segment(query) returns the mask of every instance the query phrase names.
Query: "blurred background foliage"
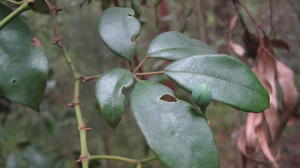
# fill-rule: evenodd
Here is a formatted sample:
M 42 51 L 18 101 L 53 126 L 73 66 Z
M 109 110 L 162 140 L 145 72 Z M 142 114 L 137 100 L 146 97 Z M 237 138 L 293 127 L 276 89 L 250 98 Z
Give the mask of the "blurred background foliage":
M 47 86 L 45 97 L 39 112 L 6 101 L 1 99 L 0 106 L 0 167 L 13 168 L 71 168 L 80 167 L 75 162 L 79 155 L 79 139 L 75 116 L 72 109 L 66 105 L 72 100 L 73 85 L 71 77 L 61 52 L 51 42 L 54 36 L 49 15 L 29 11 L 22 15 L 45 46 L 51 69 Z M 168 12 L 157 20 L 156 0 L 147 0 L 144 5 L 140 6 L 140 20 L 143 24 L 142 32 L 138 40 L 138 56 L 144 57 L 150 41 L 160 32 L 168 30 L 184 30 L 184 34 L 204 41 L 223 52 L 230 19 L 236 14 L 231 0 L 166 0 Z M 80 0 L 60 0 L 59 4 L 63 9 L 59 16 L 60 29 L 70 53 L 79 68 L 80 72 L 86 75 L 100 74 L 110 69 L 120 67 L 127 68 L 127 63 L 114 55 L 103 43 L 98 34 L 98 26 L 99 18 L 103 9 L 113 4 L 106 0 L 93 0 L 89 3 L 84 3 Z M 143 158 L 152 154 L 149 150 L 128 108 L 116 130 L 111 129 L 100 116 L 100 111 L 96 103 L 94 92 L 94 81 L 82 84 L 82 105 L 85 119 L 92 130 L 87 134 L 91 153 L 98 154 L 109 154 L 139 158 Z M 299 15 L 300 3 L 295 0 L 284 1 L 278 0 L 272 0 L 272 6 L 273 30 L 270 24 L 270 5 L 267 1 L 259 0 L 243 1 L 268 34 L 273 31 L 275 37 L 285 40 L 291 48 L 290 52 L 276 50 L 278 58 L 292 68 L 296 74 L 297 86 L 300 86 L 299 46 L 300 42 Z M 236 130 L 245 119 L 245 114 L 232 109 L 219 103 L 213 103 L 209 108 L 207 113 L 219 148 L 222 167 L 227 168 L 236 167 L 236 149 L 233 144 L 237 134 Z M 282 150 L 281 157 L 281 163 L 284 167 L 295 168 L 300 168 L 300 136 L 299 132 L 300 126 L 299 122 L 295 122 L 286 128 L 280 144 Z M 112 161 L 93 161 L 90 168 L 128 168 L 132 166 Z M 146 64 L 145 71 L 151 70 L 163 63 L 157 59 Z M 241 42 L 242 30 L 238 24 L 233 37 L 237 42 Z M 186 94 L 183 90 L 178 89 L 176 92 L 178 97 L 190 99 L 190 95 Z M 149 168 L 164 167 L 157 161 L 145 166 Z M 121 5 L 131 6 L 130 0 L 119 0 Z M 250 23 L 249 19 L 245 17 L 250 29 L 254 30 Z M 139 3 L 145 3 L 141 0 L 135 0 Z

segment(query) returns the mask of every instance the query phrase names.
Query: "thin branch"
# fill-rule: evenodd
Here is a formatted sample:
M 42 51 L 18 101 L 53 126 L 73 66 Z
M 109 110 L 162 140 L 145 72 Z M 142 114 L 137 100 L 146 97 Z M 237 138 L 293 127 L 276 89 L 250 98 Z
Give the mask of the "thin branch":
M 138 73 L 134 73 L 135 76 L 140 76 L 149 75 L 153 75 L 164 74 L 164 71 L 158 71 L 154 72 L 150 72 Z
M 196 5 L 195 2 L 197 1 L 193 0 L 193 5 L 192 6 L 187 13 L 186 13 L 184 22 L 183 23 L 181 29 L 180 27 L 180 32 L 183 33 L 186 31 L 188 24 L 189 19 L 192 14 L 194 11 Z
M 260 24 L 257 23 L 254 17 L 248 9 L 243 3 L 239 2 L 239 4 L 245 11 L 250 18 L 250 19 L 254 25 L 258 33 L 261 32 L 265 37 L 266 35 L 266 34 L 264 30 L 263 29 Z
M 243 18 L 239 8 L 239 4 L 238 4 L 237 0 L 232 0 L 232 2 L 234 6 L 236 13 L 237 13 L 242 26 L 247 32 L 248 30 L 247 26 Z
M 123 162 L 136 165 L 138 166 L 139 165 L 145 164 L 158 159 L 158 157 L 154 156 L 146 158 L 140 160 L 127 158 L 125 157 L 110 155 L 92 155 L 87 159 L 92 160 L 98 160 L 96 159 L 105 160 L 114 160 Z
M 273 38 L 274 38 L 275 34 L 275 29 L 273 17 L 273 5 L 272 0 L 268 0 L 269 2 L 270 16 L 270 22 L 271 32 L 270 33 Z
M 156 156 L 151 156 L 153 157 L 144 158 L 146 159 L 141 159 L 140 162 L 144 164 L 145 163 L 147 163 L 158 159 L 158 157 Z
M 133 71 L 135 74 L 142 66 L 150 57 L 148 56 L 146 56 L 137 66 Z M 137 60 L 137 62 L 138 62 L 138 61 Z
M 29 9 L 30 9 L 30 8 L 29 4 L 34 2 L 34 0 L 28 0 L 22 4 L 15 10 L 3 19 L 0 22 L 0 30 L 7 24 L 11 21 L 17 16 L 21 14 L 23 12 Z
M 124 162 L 131 164 L 132 164 L 136 165 L 139 161 L 135 159 L 131 159 L 124 157 L 109 155 L 91 155 L 89 158 L 89 160 L 103 159 L 108 160 L 114 160 Z
M 21 1 L 9 0 L 5 0 L 7 1 L 14 4 L 19 5 L 23 4 L 24 2 L 25 1 Z
M 101 77 L 100 73 L 99 75 L 85 76 L 81 76 L 78 78 L 77 79 L 77 80 L 81 80 L 80 81 L 85 83 L 86 82 L 90 81 L 94 79 L 100 78 Z

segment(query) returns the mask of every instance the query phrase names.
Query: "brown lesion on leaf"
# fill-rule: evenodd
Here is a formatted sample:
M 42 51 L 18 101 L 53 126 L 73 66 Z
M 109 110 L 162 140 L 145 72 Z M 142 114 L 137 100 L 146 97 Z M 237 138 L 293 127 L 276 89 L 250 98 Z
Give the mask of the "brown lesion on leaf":
M 136 43 L 137 42 L 138 34 L 134 34 L 136 35 L 131 36 L 131 42 Z
M 161 100 L 169 102 L 177 102 L 177 99 L 175 97 L 168 94 L 165 94 L 161 96 L 160 99 Z
M 12 84 L 16 84 L 17 80 L 13 78 L 14 79 L 11 79 L 10 83 Z

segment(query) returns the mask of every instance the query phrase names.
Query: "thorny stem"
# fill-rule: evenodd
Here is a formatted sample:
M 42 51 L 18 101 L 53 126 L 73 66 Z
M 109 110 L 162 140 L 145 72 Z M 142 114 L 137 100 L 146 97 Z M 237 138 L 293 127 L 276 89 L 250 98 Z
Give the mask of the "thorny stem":
M 88 168 L 89 166 L 89 154 L 90 156 L 88 149 L 86 133 L 90 128 L 87 127 L 83 119 L 80 102 L 80 87 L 81 81 L 79 80 L 75 80 L 81 77 L 79 73 L 77 72 L 74 64 L 72 59 L 71 58 L 68 54 L 67 50 L 64 44 L 61 36 L 58 29 L 57 14 L 57 13 L 59 9 L 55 6 L 54 6 L 47 0 L 45 0 L 45 1 L 49 8 L 52 17 L 52 21 L 55 37 L 55 39 L 53 43 L 57 44 L 57 45 L 61 50 L 74 79 L 74 93 L 73 100 L 70 106 L 75 108 L 75 111 L 78 124 L 78 128 L 80 139 L 81 154 L 79 159 L 76 161 L 82 163 L 82 167 L 84 168 Z
M 34 0 L 28 0 L 26 1 L 22 4 L 15 10 L 3 19 L 0 22 L 0 30 L 8 23 L 12 20 L 17 16 L 23 12 L 29 9 L 30 9 L 30 8 L 29 4 L 34 2 Z

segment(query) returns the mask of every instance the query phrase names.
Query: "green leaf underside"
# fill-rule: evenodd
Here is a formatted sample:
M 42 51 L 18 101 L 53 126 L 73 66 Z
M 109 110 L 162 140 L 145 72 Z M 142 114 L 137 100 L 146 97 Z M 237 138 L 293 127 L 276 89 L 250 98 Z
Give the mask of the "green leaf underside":
M 134 10 L 127 8 L 113 7 L 104 11 L 101 17 L 99 28 L 100 35 L 104 42 L 113 52 L 122 57 L 128 60 L 131 60 L 135 53 L 136 49 L 136 45 L 135 38 L 139 33 L 141 28 L 140 23 L 134 16 L 135 14 Z
M 48 62 L 46 56 L 45 56 L 43 47 L 34 47 L 31 40 L 34 37 L 32 32 L 26 24 L 18 17 L 11 22 L 7 24 L 4 28 L 0 30 L 0 72 L 1 76 L 0 81 L 0 94 L 13 102 L 22 104 L 36 110 L 38 110 L 41 101 L 43 96 L 46 84 L 48 68 Z M 9 14 L 12 10 L 0 3 L 0 19 L 2 19 Z
M 174 96 L 172 91 L 165 86 L 155 82 L 149 81 L 139 81 L 136 85 L 131 95 L 131 109 L 138 124 L 150 147 L 164 164 L 168 168 L 215 168 L 219 167 L 218 155 L 214 140 L 210 129 L 207 124 L 206 120 L 199 115 L 199 114 L 191 105 L 184 101 L 178 100 L 175 102 L 170 102 L 161 100 L 162 95 L 166 95 Z
M 124 69 L 113 69 L 104 74 L 97 82 L 96 85 L 96 95 L 98 103 L 100 106 L 101 110 L 101 114 L 106 121 L 111 127 L 115 128 L 121 120 L 121 116 L 124 110 L 124 103 L 125 97 L 122 93 L 122 89 L 130 87 L 133 83 L 134 82 L 130 72 L 128 70 Z
M 165 68 L 165 74 L 177 83 L 183 88 L 190 92 L 199 84 L 205 83 L 212 89 L 213 95 L 213 99 L 222 102 L 242 111 L 253 112 L 261 112 L 269 107 L 269 98 L 268 93 L 264 87 L 261 84 L 253 72 L 242 62 L 232 57 L 224 55 L 215 55 L 213 56 L 194 56 L 179 60 L 171 64 Z
M 163 59 L 172 60 L 176 60 L 184 58 L 189 56 L 196 55 L 203 55 L 216 54 L 216 52 L 213 48 L 198 40 L 189 38 L 178 32 L 174 31 L 169 31 L 171 32 L 166 32 L 159 35 L 155 38 L 152 41 L 149 46 L 147 54 L 151 57 L 161 58 Z

